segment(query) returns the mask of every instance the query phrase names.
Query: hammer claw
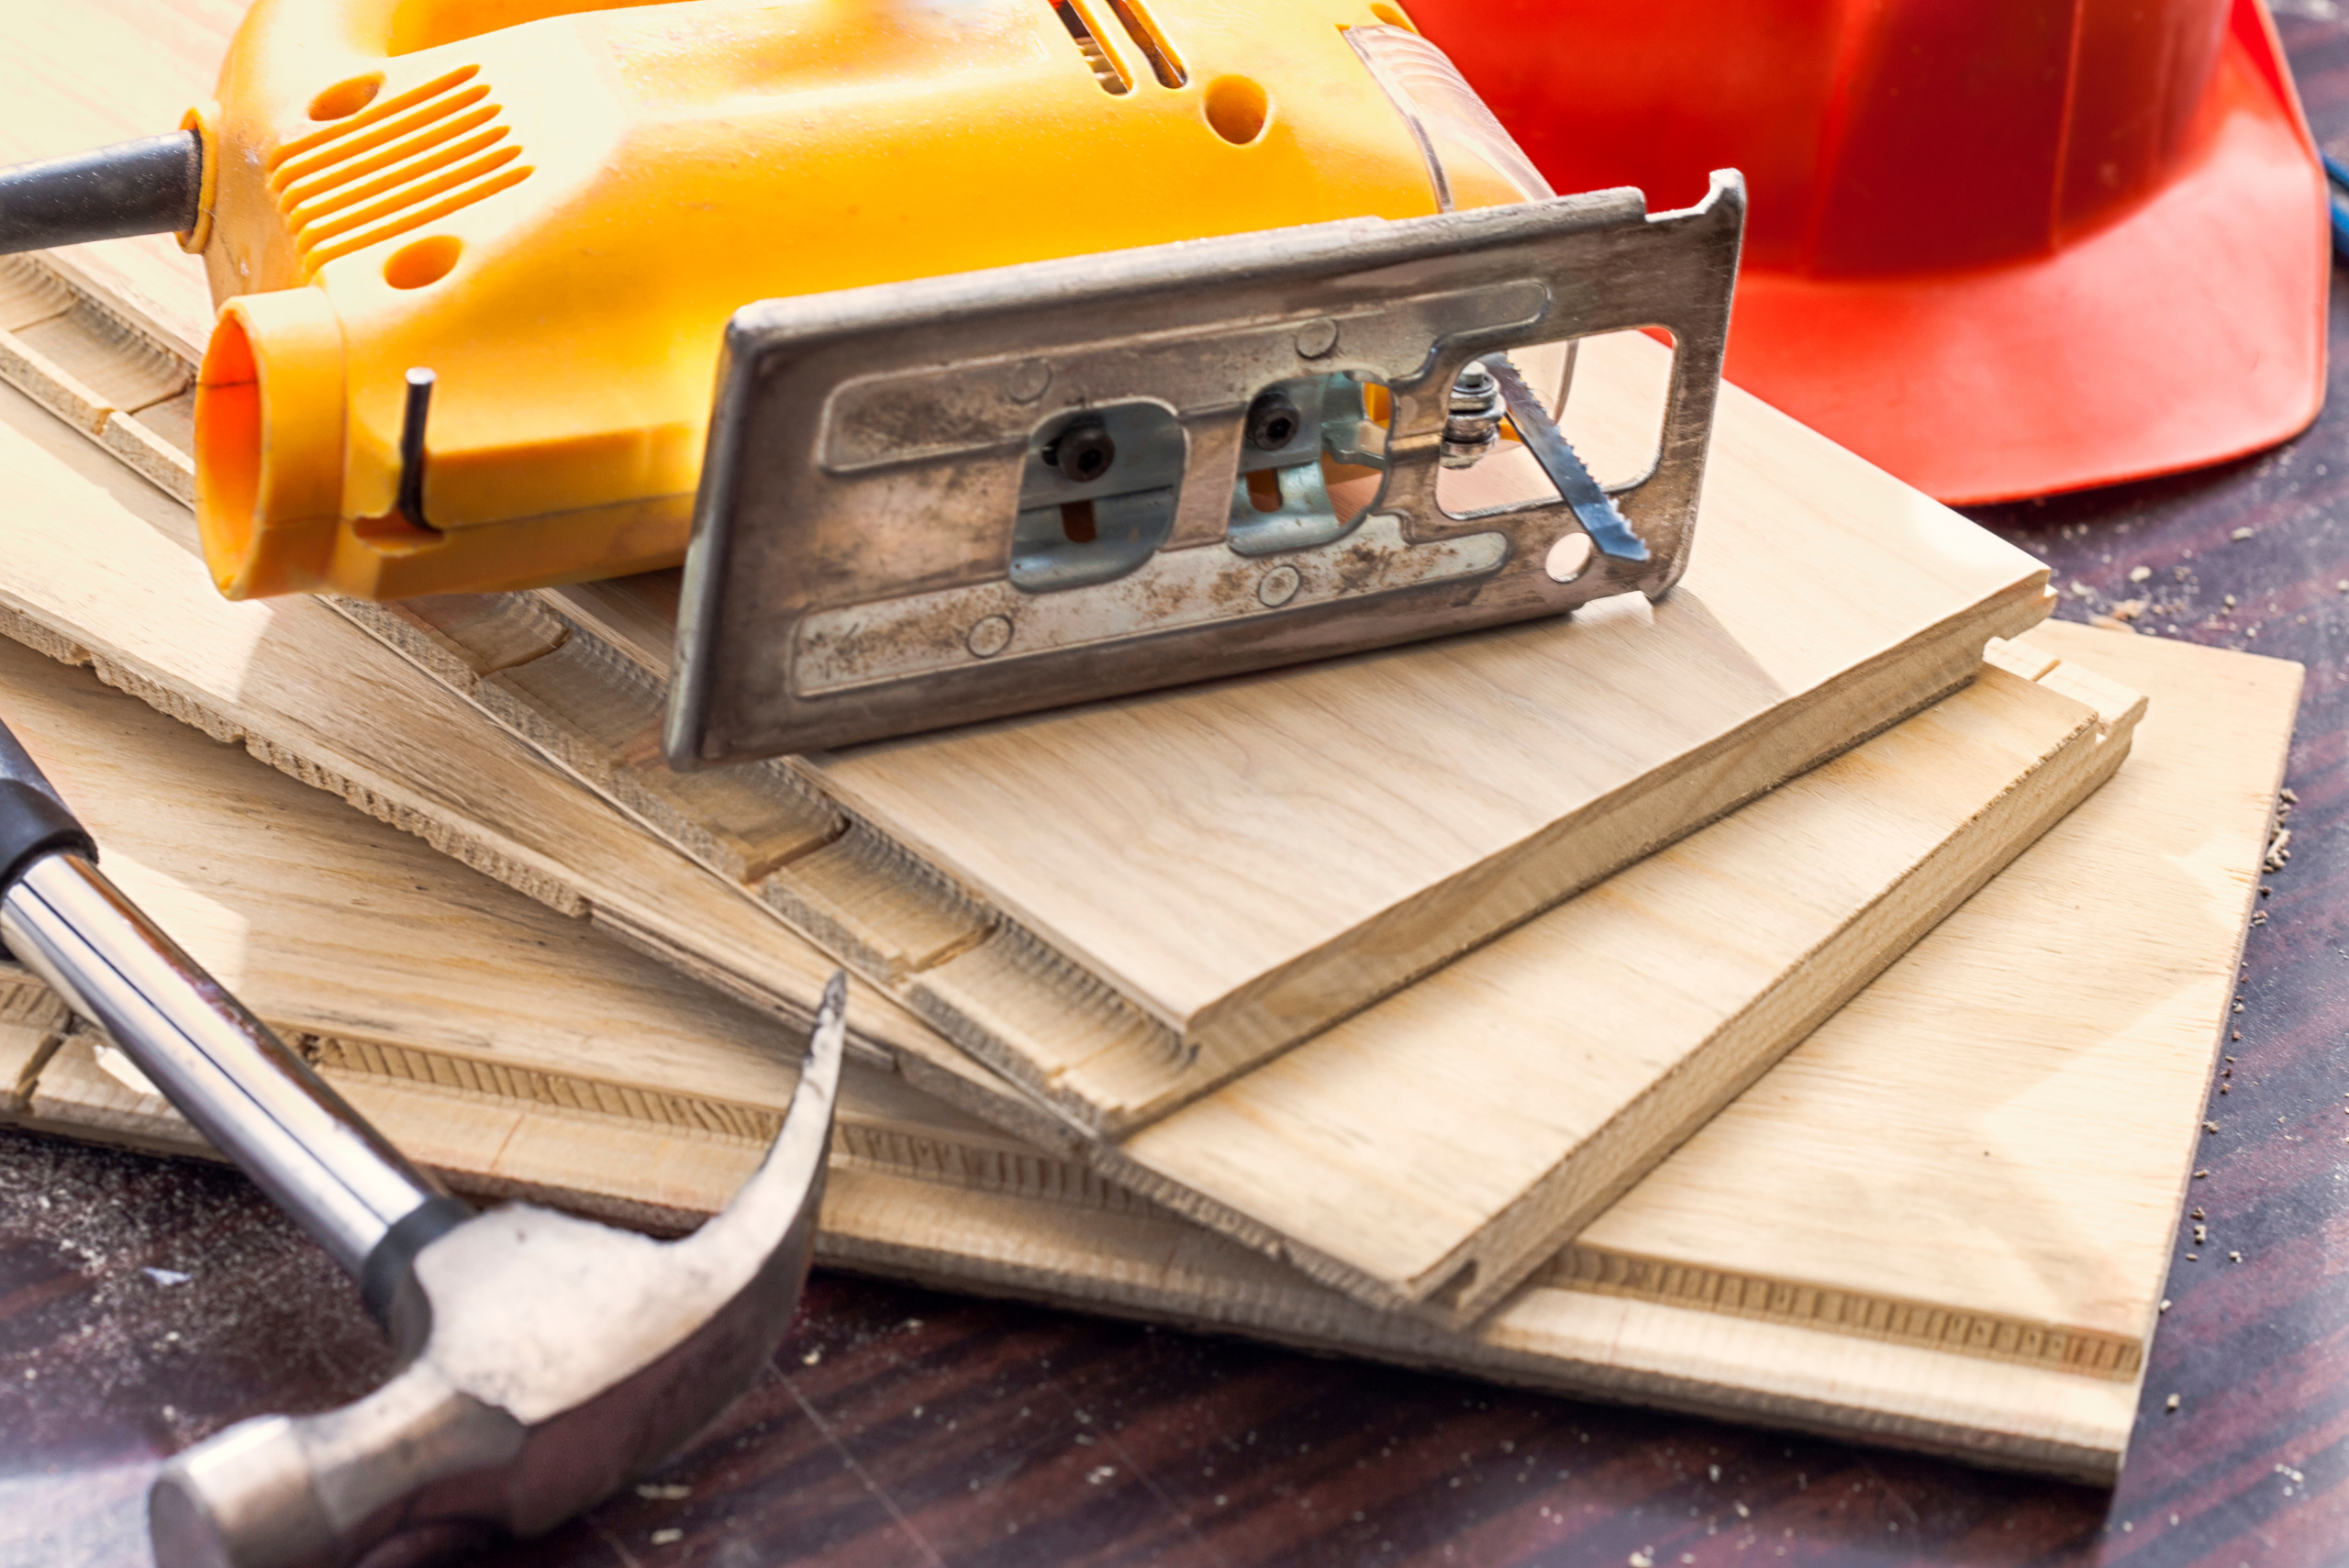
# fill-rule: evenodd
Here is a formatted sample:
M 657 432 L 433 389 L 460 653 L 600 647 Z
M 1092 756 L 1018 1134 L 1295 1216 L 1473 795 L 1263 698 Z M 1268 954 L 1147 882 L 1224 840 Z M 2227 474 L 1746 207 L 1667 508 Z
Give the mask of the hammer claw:
M 160 1568 L 345 1568 L 397 1537 L 403 1563 L 423 1562 L 502 1536 L 529 1536 L 553 1528 L 669 1458 L 749 1385 L 790 1326 L 812 1251 L 844 1047 L 845 976 L 828 984 L 791 1106 L 762 1164 L 723 1211 L 690 1236 L 664 1243 L 529 1205 L 509 1204 L 463 1221 L 416 1251 L 409 1291 L 425 1322 L 419 1351 L 388 1385 L 346 1408 L 298 1419 L 270 1416 L 239 1424 L 175 1458 L 158 1479 L 150 1501 L 151 1532 Z

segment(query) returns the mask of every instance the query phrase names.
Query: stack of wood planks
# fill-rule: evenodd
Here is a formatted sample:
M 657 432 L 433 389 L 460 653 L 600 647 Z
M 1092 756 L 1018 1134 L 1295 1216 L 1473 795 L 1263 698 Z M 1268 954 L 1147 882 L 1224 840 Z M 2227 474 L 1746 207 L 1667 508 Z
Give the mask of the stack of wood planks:
M 656 1228 L 687 1227 L 723 1204 L 779 1124 L 802 1025 L 836 962 L 858 979 L 822 1254 L 841 1265 L 1574 1390 L 1704 1408 L 2102 1480 L 2120 1464 L 2298 696 L 2297 665 L 2056 624 L 2040 564 L 1736 390 L 1724 388 L 1694 569 L 1671 597 L 1250 678 L 745 769 L 673 774 L 656 745 L 675 588 L 668 578 L 393 605 L 218 599 L 194 546 L 188 406 L 204 303 L 194 279 L 149 250 L 0 260 L 1 709 L 99 837 L 113 875 L 398 1142 L 462 1191 L 531 1197 Z M 123 1058 L 23 973 L 0 967 L 0 1109 L 27 1126 L 182 1151 L 201 1144 Z M 1586 349 L 1575 403 L 1639 402 L 1664 351 L 1633 335 Z

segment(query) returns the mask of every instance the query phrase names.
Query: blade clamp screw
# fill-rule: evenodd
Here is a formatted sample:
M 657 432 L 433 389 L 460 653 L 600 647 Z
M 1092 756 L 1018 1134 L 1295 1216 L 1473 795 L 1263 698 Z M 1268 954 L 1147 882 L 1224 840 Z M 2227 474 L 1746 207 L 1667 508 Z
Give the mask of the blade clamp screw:
M 1278 390 L 1260 395 L 1250 406 L 1245 423 L 1248 444 L 1260 450 L 1272 451 L 1287 447 L 1296 439 L 1302 424 L 1302 416 L 1293 401 Z
M 1115 441 L 1104 425 L 1097 420 L 1086 420 L 1068 427 L 1041 453 L 1044 462 L 1059 468 L 1063 477 L 1071 483 L 1085 484 L 1099 480 L 1106 475 L 1114 463 L 1117 450 Z

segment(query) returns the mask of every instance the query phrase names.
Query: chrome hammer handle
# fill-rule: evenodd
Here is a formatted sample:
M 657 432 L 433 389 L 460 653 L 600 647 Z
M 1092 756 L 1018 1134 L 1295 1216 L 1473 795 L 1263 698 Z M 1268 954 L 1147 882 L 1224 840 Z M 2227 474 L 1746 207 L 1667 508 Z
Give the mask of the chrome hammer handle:
M 473 1212 L 420 1173 L 98 871 L 95 843 L 5 725 L 0 725 L 0 941 L 87 1018 L 99 1024 L 156 1087 L 218 1149 L 232 1159 L 358 1280 L 370 1309 L 388 1323 L 416 1251 Z

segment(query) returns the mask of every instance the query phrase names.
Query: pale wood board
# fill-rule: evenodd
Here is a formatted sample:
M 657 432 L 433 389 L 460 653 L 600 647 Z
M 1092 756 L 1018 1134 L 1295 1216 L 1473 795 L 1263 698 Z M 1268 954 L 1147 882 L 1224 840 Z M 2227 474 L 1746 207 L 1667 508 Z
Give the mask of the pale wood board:
M 659 768 L 645 721 L 658 694 L 628 678 L 619 646 L 590 648 L 592 595 L 545 595 L 558 630 L 507 626 L 485 651 L 429 623 L 365 617 L 687 853 L 747 884 L 965 1047 L 1097 1133 L 1141 1125 L 1952 689 L 1969 676 L 1988 637 L 2020 632 L 2045 614 L 2044 573 L 2033 561 L 1733 389 L 1722 398 L 1694 570 L 1666 606 L 1496 633 L 802 762 L 852 818 L 809 804 L 771 771 L 683 781 Z M 50 13 L 17 38 L 0 147 L 28 155 L 170 128 L 181 105 L 207 95 L 235 7 L 202 0 L 106 0 Z M 17 376 L 165 487 L 184 494 L 184 395 L 86 387 L 72 361 L 22 342 Z M 1568 428 L 1602 471 L 1642 466 L 1664 350 L 1634 333 L 1585 346 Z M 195 267 L 151 239 L 76 259 L 103 295 L 143 291 L 132 312 L 153 341 L 199 342 L 208 317 L 191 291 Z
M 352 813 L 334 798 L 28 647 L 0 639 L 0 714 L 97 839 L 106 874 L 331 1080 L 437 1095 L 442 1125 L 406 1141 L 477 1190 L 495 1188 L 507 1160 L 539 1168 L 558 1147 L 584 1187 L 610 1173 L 610 1130 L 643 1157 L 627 1162 L 626 1190 L 640 1221 L 674 1224 L 698 1218 L 706 1194 L 727 1191 L 747 1173 L 738 1153 L 774 1137 L 796 1086 L 805 1028 L 734 1001 L 582 922 L 453 862 L 417 837 Z M 112 1130 L 133 1139 L 153 1122 L 162 1145 L 184 1148 L 190 1136 L 117 1056 L 101 1065 L 103 1038 L 80 1026 L 29 973 L 0 961 L 0 1088 L 21 1111 L 37 1077 L 50 1090 L 82 1073 L 85 1090 L 122 1112 Z M 846 1064 L 838 1121 L 843 1151 L 892 1150 L 884 1161 L 915 1172 L 938 1168 L 926 1129 L 950 1130 L 957 1161 L 1045 1157 L 909 1088 L 866 1055 Z
M 1490 993 L 1558 946 L 1542 920 L 1443 985 L 1431 982 L 1349 1025 L 1254 1094 L 1252 1075 L 1180 1114 L 1139 1151 L 1094 1142 L 1078 1151 L 1102 1172 L 1377 1306 L 1419 1302 L 1459 1282 L 1431 1311 L 1464 1322 L 1491 1307 L 1579 1224 L 2108 771 L 2126 741 L 2096 745 L 2085 706 L 1993 682 L 1870 743 L 1869 753 L 1709 830 L 1717 849 L 1638 869 L 1564 929 L 1614 924 L 1617 940 L 1687 946 L 1689 931 L 1731 913 L 1711 860 L 1742 864 L 1746 897 L 1780 915 L 1799 884 L 1814 894 L 1808 924 L 1782 921 L 1744 968 L 1718 967 L 1642 1052 L 1607 1052 L 1609 1074 L 1586 1071 L 1583 1102 L 1552 1116 L 1517 1114 L 1523 1085 L 1553 1081 L 1559 1056 L 1592 1052 L 1591 1021 L 1638 1011 L 1649 988 L 1638 971 L 1584 966 L 1613 995 L 1507 1038 L 1510 1051 L 1466 1054 L 1441 1088 L 1456 1111 L 1444 1139 L 1426 1135 L 1420 1039 L 1493 1040 Z M 185 516 L 116 484 L 77 450 L 41 451 L 45 424 L 28 413 L 19 431 L 0 416 L 0 462 L 20 481 L 19 546 L 0 580 L 0 605 L 21 612 L 11 630 L 61 657 L 91 659 L 106 678 L 340 793 L 570 914 L 583 913 L 713 983 L 796 1017 L 822 970 L 820 957 L 782 927 L 773 907 L 651 842 L 422 676 L 311 601 L 229 606 L 210 595 L 185 548 Z M 894 1007 L 856 1026 L 924 1084 L 1030 1140 L 1067 1148 L 1070 1132 Z M 1817 861 L 1815 823 L 1847 813 L 1879 853 Z M 1657 906 L 1646 928 L 1605 920 L 1604 909 L 1626 902 Z M 1901 791 L 1876 784 L 1903 748 L 1918 762 Z M 1775 869 L 1768 847 L 1779 834 L 1804 866 Z M 1403 1156 L 1390 1170 L 1347 1152 L 1366 1146 Z M 865 883 L 885 891 L 907 880 L 874 874 Z M 1397 1213 L 1397 1183 L 1418 1201 Z
M 273 1026 L 317 1054 L 422 1046 L 489 1073 L 608 1079 L 644 1094 L 682 1073 L 729 1104 L 780 1114 L 796 1084 L 799 1027 L 752 1010 L 492 880 L 462 872 L 421 839 L 351 812 L 333 798 L 105 685 L 93 672 L 55 662 L 17 643 L 0 639 L 0 715 L 98 840 L 104 873 Z M 605 1041 L 626 1041 L 627 1074 L 613 1080 L 618 1056 Z
M 865 1073 L 837 1145 L 820 1251 L 834 1262 L 959 1288 L 991 1291 L 1957 1454 L 1978 1461 L 2109 1482 L 2125 1450 L 2154 1313 L 2290 727 L 2300 672 L 2278 661 L 2051 625 L 2032 643 L 2153 694 L 2128 765 L 1582 1235 L 1574 1247 L 1470 1334 L 1364 1307 L 878 1074 Z M 559 1106 L 504 1077 L 337 1052 L 322 1070 L 397 1140 L 472 1191 L 532 1195 L 648 1225 L 683 1225 L 718 1207 L 756 1162 L 766 1129 L 665 1120 L 618 1096 Z M 20 1084 L 19 1120 L 71 1134 L 184 1150 L 193 1136 L 166 1108 L 96 1067 L 89 1036 L 72 1037 L 28 1079 L 40 1040 L 58 1046 L 61 1011 L 0 985 L 0 1084 Z M 340 838 L 354 828 L 317 796 L 289 789 L 270 809 L 283 831 Z M 512 895 L 426 856 L 414 873 L 497 919 Z M 661 1093 L 694 1101 L 698 1068 L 687 1062 Z M 283 784 L 226 751 L 263 795 Z M 612 1041 L 586 1041 L 589 1057 L 625 1062 Z M 605 946 L 589 929 L 557 923 L 581 947 Z M 517 991 L 506 1006 L 538 1008 L 538 994 Z
M 2302 675 L 2297 664 L 2051 622 L 2030 641 L 2152 695 L 2129 766 L 1921 942 L 1582 1235 L 1563 1265 L 1596 1286 L 1660 1296 L 1727 1290 L 1734 1280 L 1770 1280 L 1796 1255 L 1819 1299 L 1753 1309 L 1797 1317 L 1836 1312 L 1835 1295 L 1895 1296 L 2017 1321 L 2065 1322 L 2076 1334 L 2139 1345 L 2149 1336 L 2229 1007 Z M 1829 1128 L 1868 1129 L 1865 1139 L 1822 1134 Z

